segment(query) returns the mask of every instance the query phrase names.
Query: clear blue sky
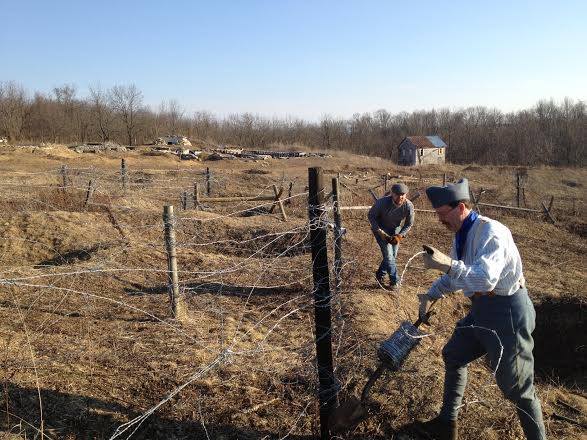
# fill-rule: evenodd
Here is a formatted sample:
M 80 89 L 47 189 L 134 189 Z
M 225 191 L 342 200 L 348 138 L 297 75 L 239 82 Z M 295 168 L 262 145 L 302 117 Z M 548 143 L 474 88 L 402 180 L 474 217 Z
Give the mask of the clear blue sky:
M 540 99 L 587 99 L 587 0 L 478 1 L 472 0 L 393 1 L 212 0 L 204 1 L 61 1 L 0 0 L 0 81 L 17 80 L 30 91 L 48 92 L 54 87 L 65 83 L 76 84 L 80 97 L 88 94 L 88 86 L 98 82 L 104 87 L 133 83 L 143 91 L 145 102 L 155 109 L 163 99 L 175 99 L 188 111 L 207 110 L 220 116 L 248 111 L 265 116 L 294 116 L 315 120 L 325 113 L 346 118 L 357 112 L 370 112 L 383 108 L 393 112 L 445 107 L 454 108 L 483 105 L 508 111 L 531 107 Z

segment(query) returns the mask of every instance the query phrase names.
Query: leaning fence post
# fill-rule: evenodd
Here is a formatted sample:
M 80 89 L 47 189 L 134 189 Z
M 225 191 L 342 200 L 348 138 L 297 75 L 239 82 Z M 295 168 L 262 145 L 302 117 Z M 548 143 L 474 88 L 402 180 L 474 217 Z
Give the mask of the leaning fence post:
M 281 187 L 279 191 L 274 183 L 272 187 L 275 197 L 275 202 L 272 206 L 271 210 L 269 211 L 271 212 L 275 206 L 275 204 L 277 204 L 279 208 L 282 215 L 283 220 L 287 222 L 287 217 L 285 211 L 283 203 L 281 199 L 281 195 L 283 191 L 283 187 Z
M 207 196 L 210 196 L 211 194 L 211 175 L 209 167 L 207 167 L 206 170 L 206 192 Z
M 167 254 L 168 266 L 168 289 L 171 309 L 173 317 L 177 317 L 177 313 L 179 300 L 179 285 L 177 269 L 176 252 L 176 241 L 174 228 L 175 220 L 172 205 L 166 205 L 164 208 L 163 218 L 165 235 L 165 242 Z
M 84 209 L 87 208 L 88 205 L 91 198 L 93 194 L 93 181 L 91 178 L 88 183 L 84 204 Z
M 339 294 L 341 289 L 342 281 L 341 277 L 342 261 L 342 236 L 341 215 L 339 194 L 340 190 L 339 182 L 338 178 L 332 178 L 333 209 L 334 225 L 334 264 L 335 286 L 335 293 Z
M 285 203 L 285 204 L 290 205 L 291 203 L 292 192 L 293 186 L 293 182 L 292 180 L 289 184 L 288 193 L 288 198 Z
M 125 192 L 127 188 L 127 172 L 125 160 L 123 157 L 121 160 L 121 180 L 122 188 Z
M 327 235 L 326 226 L 323 218 L 326 213 L 324 205 L 324 190 L 322 168 L 318 167 L 309 168 L 309 218 L 313 272 L 313 283 L 317 362 L 318 369 L 319 385 L 320 420 L 321 440 L 328 440 L 330 436 L 328 425 L 329 414 L 336 403 L 337 392 L 333 369 L 333 361 L 331 335 L 331 311 L 328 262 L 326 241 Z
M 540 201 L 543 208 L 543 211 L 546 217 L 550 222 L 554 224 L 556 223 L 556 219 L 554 217 L 551 213 L 549 208 L 547 208 L 545 204 L 542 200 Z

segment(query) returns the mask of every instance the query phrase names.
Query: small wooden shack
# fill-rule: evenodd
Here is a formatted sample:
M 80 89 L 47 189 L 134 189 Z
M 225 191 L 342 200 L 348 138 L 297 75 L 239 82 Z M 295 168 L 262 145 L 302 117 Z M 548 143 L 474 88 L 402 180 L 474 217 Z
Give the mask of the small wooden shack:
M 437 135 L 429 136 L 410 136 L 404 138 L 398 147 L 398 165 L 413 166 L 428 164 L 440 164 L 445 163 L 446 148 L 447 146 L 441 138 Z

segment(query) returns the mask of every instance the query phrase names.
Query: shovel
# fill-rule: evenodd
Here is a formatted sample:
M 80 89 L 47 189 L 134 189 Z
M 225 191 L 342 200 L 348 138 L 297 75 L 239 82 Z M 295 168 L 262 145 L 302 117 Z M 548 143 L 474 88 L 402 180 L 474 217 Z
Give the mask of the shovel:
M 352 396 L 333 410 L 329 418 L 329 427 L 331 432 L 335 434 L 345 432 L 353 428 L 368 417 L 369 413 L 366 403 L 368 401 L 370 390 L 375 383 L 383 374 L 386 370 L 397 371 L 410 352 L 419 342 L 419 337 L 424 334 L 418 331 L 418 327 L 423 323 L 427 324 L 429 319 L 433 312 L 431 311 L 436 301 L 435 299 L 431 304 L 428 310 L 423 318 L 419 318 L 413 323 L 406 321 L 385 341 L 381 343 L 378 353 L 380 363 L 377 368 L 369 377 L 362 391 L 360 399 L 354 396 Z

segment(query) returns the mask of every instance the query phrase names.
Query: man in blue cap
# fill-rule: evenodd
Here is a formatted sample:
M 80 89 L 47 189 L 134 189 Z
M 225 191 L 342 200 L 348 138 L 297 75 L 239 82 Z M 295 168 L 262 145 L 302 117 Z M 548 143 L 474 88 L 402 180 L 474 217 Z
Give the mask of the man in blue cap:
M 469 206 L 469 187 L 466 178 L 454 184 L 429 187 L 426 192 L 440 222 L 455 234 L 450 256 L 430 246 L 425 246 L 424 266 L 441 271 L 443 275 L 434 282 L 426 294 L 419 294 L 420 316 L 424 316 L 430 302 L 460 289 L 471 301 L 470 313 L 457 323 L 455 330 L 442 352 L 445 365 L 445 377 L 442 410 L 436 418 L 417 425 L 418 430 L 435 439 L 457 440 L 457 419 L 467 380 L 467 364 L 486 354 L 499 387 L 507 399 L 514 402 L 526 439 L 542 440 L 546 438 L 541 407 L 534 388 L 533 331 L 535 327 L 535 311 L 525 286 L 520 255 L 509 229 L 497 221 L 479 215 Z
M 414 208 L 412 202 L 407 199 L 408 187 L 402 183 L 397 183 L 392 186 L 390 195 L 382 197 L 376 201 L 369 211 L 368 216 L 372 231 L 381 250 L 382 256 L 382 260 L 378 269 L 375 274 L 377 282 L 383 287 L 385 282 L 384 278 L 387 273 L 389 277 L 390 288 L 394 288 L 398 282 L 396 259 L 400 241 L 405 237 L 413 225 L 414 219 Z

